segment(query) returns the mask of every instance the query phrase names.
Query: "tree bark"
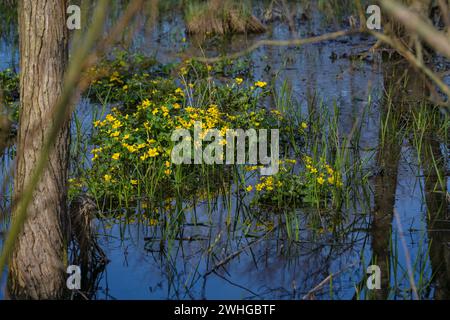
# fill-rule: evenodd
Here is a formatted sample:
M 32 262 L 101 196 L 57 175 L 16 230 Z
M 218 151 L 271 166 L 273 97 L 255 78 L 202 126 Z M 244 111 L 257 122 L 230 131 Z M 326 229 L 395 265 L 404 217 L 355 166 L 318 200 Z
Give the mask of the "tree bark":
M 34 170 L 40 151 L 53 120 L 52 110 L 62 91 L 64 74 L 68 61 L 68 32 L 66 26 L 66 0 L 19 0 L 20 70 L 20 113 L 17 158 L 17 165 L 14 184 L 14 199 L 16 203 L 20 198 L 24 187 Z M 22 299 L 55 299 L 63 297 L 66 279 L 65 272 L 67 243 L 64 228 L 67 223 L 67 182 L 69 143 L 69 121 L 66 122 L 57 139 L 55 147 L 49 156 L 49 163 L 34 193 L 32 202 L 27 210 L 27 218 L 14 249 L 9 266 L 8 290 L 11 297 Z

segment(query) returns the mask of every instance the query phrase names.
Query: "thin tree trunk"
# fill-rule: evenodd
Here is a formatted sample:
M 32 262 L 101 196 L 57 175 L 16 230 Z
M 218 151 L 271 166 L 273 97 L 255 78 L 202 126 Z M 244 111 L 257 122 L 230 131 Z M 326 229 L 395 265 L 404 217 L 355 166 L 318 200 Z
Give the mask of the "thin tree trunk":
M 34 169 L 41 148 L 52 121 L 52 108 L 61 94 L 64 74 L 68 60 L 67 30 L 65 21 L 67 5 L 66 0 L 19 0 L 20 66 L 20 126 L 18 138 L 17 166 L 14 184 L 14 198 L 16 202 L 21 197 L 23 189 Z M 35 192 L 27 213 L 27 219 L 17 242 L 9 266 L 8 291 L 13 298 L 40 299 L 55 299 L 63 296 L 65 283 L 66 238 L 64 228 L 67 221 L 67 194 L 66 185 L 68 166 L 69 138 L 69 125 L 67 121 L 56 142 L 56 145 L 49 157 L 49 163 Z

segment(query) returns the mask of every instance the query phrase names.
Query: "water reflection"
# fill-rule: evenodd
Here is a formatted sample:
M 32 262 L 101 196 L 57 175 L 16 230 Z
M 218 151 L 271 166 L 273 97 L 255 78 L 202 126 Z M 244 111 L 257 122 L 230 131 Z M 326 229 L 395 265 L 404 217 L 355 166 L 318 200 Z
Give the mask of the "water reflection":
M 362 298 L 410 298 L 410 284 L 404 272 L 407 268 L 400 237 L 405 237 L 412 259 L 430 261 L 423 270 L 415 270 L 416 279 L 423 276 L 429 284 L 420 295 L 425 298 L 450 299 L 450 274 L 448 196 L 448 141 L 443 141 L 432 126 L 428 127 L 420 142 L 424 147 L 418 158 L 403 131 L 405 124 L 413 122 L 412 109 L 419 107 L 417 101 L 423 100 L 423 85 L 411 71 L 406 75 L 404 67 L 384 64 L 376 56 L 367 61 L 349 60 L 349 55 L 363 51 L 371 45 L 359 37 L 299 48 L 261 48 L 250 55 L 255 80 L 273 81 L 278 90 L 286 83 L 300 104 L 299 111 L 314 121 L 322 111 L 320 105 L 325 105 L 329 113 L 339 110 L 338 126 L 343 138 L 348 136 L 357 120 L 361 126 L 357 146 L 351 146 L 352 160 L 364 163 L 363 174 L 374 171 L 370 186 L 354 186 L 353 201 L 338 232 L 315 233 L 310 230 L 306 213 L 300 210 L 283 214 L 272 213 L 262 218 L 233 192 L 227 195 L 219 194 L 210 202 L 197 198 L 190 204 L 193 209 L 185 210 L 185 223 L 169 237 L 161 227 L 149 226 L 147 221 L 112 220 L 108 218 L 97 221 L 99 243 L 110 262 L 105 265 L 94 259 L 74 255 L 73 262 L 83 266 L 83 287 L 78 298 L 99 299 L 139 298 L 168 299 L 278 299 L 325 298 L 341 299 Z M 176 10 L 160 14 L 156 11 L 158 0 L 147 1 L 145 11 L 135 24 L 139 25 L 137 36 L 124 42 L 122 46 L 132 50 L 155 56 L 164 63 L 191 56 L 235 52 L 262 38 L 286 39 L 292 35 L 286 24 L 276 22 L 269 34 L 258 36 L 237 36 L 224 41 L 207 43 L 200 49 L 189 40 L 185 43 L 179 40 L 185 37 L 182 14 Z M 368 263 L 380 265 L 382 273 L 381 290 L 366 291 L 361 295 L 355 295 L 355 287 L 364 288 L 365 268 Z M 17 63 L 16 41 L 1 37 L 0 42 L 0 69 L 13 66 Z M 302 36 L 326 31 L 318 15 L 314 10 L 308 23 L 301 23 L 296 27 Z M 89 125 L 93 109 L 99 107 L 84 101 L 77 114 L 86 126 L 82 131 L 89 137 Z M 300 222 L 296 228 L 300 237 L 294 240 L 287 236 L 287 230 L 282 227 L 287 215 L 296 215 Z M 8 188 L 0 193 L 0 211 L 4 213 L 10 204 Z M 12 154 L 1 157 L 1 179 L 7 176 Z M 393 228 L 394 208 L 400 213 L 404 233 L 399 235 L 398 228 Z M 256 218 L 272 223 L 272 230 L 264 225 L 246 224 L 245 217 Z M 361 107 L 371 95 L 374 104 L 363 113 Z M 391 88 L 391 96 L 385 99 L 381 93 L 384 88 Z M 400 90 L 406 78 L 410 79 L 404 93 Z M 277 102 L 273 96 L 267 103 L 270 108 Z M 79 164 L 74 156 L 72 167 L 75 172 Z M 231 225 L 226 221 L 238 220 L 239 224 Z M 170 218 L 173 212 L 162 212 Z M 420 168 L 415 165 L 420 158 Z

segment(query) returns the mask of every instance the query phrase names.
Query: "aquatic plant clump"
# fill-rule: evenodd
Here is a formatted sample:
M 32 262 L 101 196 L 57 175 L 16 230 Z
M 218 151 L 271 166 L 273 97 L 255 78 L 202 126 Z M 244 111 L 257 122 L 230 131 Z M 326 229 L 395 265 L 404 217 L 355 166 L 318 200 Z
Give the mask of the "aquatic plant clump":
M 153 58 L 137 54 L 130 54 L 125 51 L 115 51 L 111 57 L 106 57 L 100 60 L 98 64 L 87 71 L 85 76 L 91 83 L 89 90 L 87 94 L 92 101 L 103 103 L 119 103 L 124 106 L 131 107 L 135 106 L 146 98 L 156 101 L 161 101 L 158 99 L 175 90 L 176 86 L 172 80 L 168 79 L 173 66 L 161 64 Z
M 178 129 L 185 129 L 193 132 L 195 123 L 201 123 L 200 138 L 204 138 L 211 129 L 219 130 L 221 136 L 225 137 L 228 129 L 245 127 L 268 128 L 275 127 L 279 120 L 279 115 L 262 109 L 246 113 L 237 112 L 233 113 L 224 112 L 215 104 L 206 105 L 201 107 L 184 106 L 185 94 L 182 88 L 178 88 L 166 97 L 164 103 L 159 103 L 145 99 L 138 105 L 132 113 L 123 112 L 116 108 L 102 120 L 94 121 L 96 131 L 93 143 L 97 146 L 92 151 L 92 168 L 89 172 L 88 184 L 91 192 L 97 197 L 109 196 L 129 198 L 144 195 L 148 196 L 156 186 L 164 181 L 173 181 L 176 177 L 176 169 L 171 160 L 171 152 L 175 143 L 171 138 L 173 132 Z M 256 89 L 243 89 L 235 87 L 235 90 L 252 91 Z M 225 138 L 221 143 L 225 147 L 227 142 Z M 190 171 L 196 171 L 195 165 Z
M 341 174 L 337 172 L 323 159 L 316 161 L 309 156 L 304 156 L 302 160 L 290 159 L 280 160 L 280 169 L 279 173 L 273 176 L 260 176 L 256 183 L 247 185 L 246 190 L 249 192 L 253 190 L 256 194 L 252 201 L 253 204 L 261 207 L 274 209 L 289 206 L 299 207 L 300 206 L 311 206 L 326 207 L 328 202 L 332 197 L 334 192 L 343 187 Z M 245 169 L 251 172 L 257 168 L 253 166 Z M 294 170 L 297 165 L 301 165 L 300 169 Z
M 224 1 L 210 0 L 205 3 L 196 1 L 190 1 L 187 7 L 185 15 L 186 19 L 186 27 L 188 32 L 194 34 L 212 35 L 215 34 L 221 35 L 239 33 L 261 33 L 266 31 L 266 27 L 253 15 L 248 7 L 243 3 L 235 1 Z

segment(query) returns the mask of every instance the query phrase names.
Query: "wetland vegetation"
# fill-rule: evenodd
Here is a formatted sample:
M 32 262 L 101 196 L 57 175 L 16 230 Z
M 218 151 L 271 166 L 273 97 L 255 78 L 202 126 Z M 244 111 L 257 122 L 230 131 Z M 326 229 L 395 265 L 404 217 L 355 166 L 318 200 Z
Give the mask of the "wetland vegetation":
M 55 141 L 57 147 L 47 159 L 52 170 L 66 170 L 59 179 L 45 174 L 36 191 L 56 193 L 46 204 L 33 200 L 16 248 L 0 282 L 0 298 L 141 299 L 450 299 L 449 135 L 450 131 L 448 95 L 450 58 L 441 51 L 391 17 L 388 5 L 383 12 L 384 30 L 376 34 L 364 29 L 364 13 L 369 1 L 197 1 L 148 1 L 116 1 L 108 6 L 93 55 L 86 54 L 73 94 L 66 101 L 75 105 Z M 19 42 L 18 9 L 15 0 L 0 1 L 0 248 L 9 249 L 7 236 L 20 216 L 20 199 L 32 171 L 27 167 L 23 140 L 27 135 L 22 125 L 33 126 L 37 120 L 26 122 L 24 98 L 48 105 L 26 92 L 26 84 L 37 88 L 33 74 L 24 76 Z M 57 211 L 55 256 L 60 265 L 82 265 L 82 288 L 69 292 L 57 284 L 65 281 L 65 268 L 43 267 L 46 276 L 60 275 L 48 287 L 36 289 L 36 279 L 24 274 L 21 263 L 32 263 L 21 255 L 20 249 L 39 256 L 39 237 L 32 224 L 40 225 L 39 216 Z M 227 163 L 217 150 L 227 150 L 227 130 L 279 129 L 278 173 L 261 175 L 262 164 L 249 163 Z M 171 136 L 176 129 L 195 135 L 197 123 L 202 140 L 215 128 L 219 135 L 205 140 L 203 147 L 214 144 L 215 164 L 174 164 L 172 154 L 175 144 Z M 415 12 L 428 19 L 450 43 L 448 1 L 426 1 L 429 7 Z M 71 76 L 70 61 L 78 59 L 77 45 L 88 43 L 90 28 L 85 27 L 80 31 L 69 31 L 67 62 L 61 57 Z M 111 34 L 135 2 L 140 4 L 115 41 L 104 46 L 101 40 Z M 381 272 L 381 289 L 371 291 L 367 285 L 369 265 L 377 265 Z M 97 2 L 79 1 L 85 21 L 95 22 Z M 48 132 L 33 140 L 35 165 Z M 58 201 L 57 209 L 38 212 L 39 206 L 49 206 Z M 416 1 L 402 1 L 413 11 Z M 294 39 L 315 39 L 300 44 Z M 196 143 L 188 151 L 194 158 Z M 37 126 L 52 126 L 44 121 Z

